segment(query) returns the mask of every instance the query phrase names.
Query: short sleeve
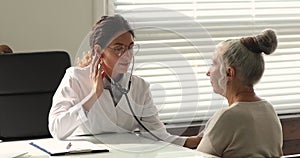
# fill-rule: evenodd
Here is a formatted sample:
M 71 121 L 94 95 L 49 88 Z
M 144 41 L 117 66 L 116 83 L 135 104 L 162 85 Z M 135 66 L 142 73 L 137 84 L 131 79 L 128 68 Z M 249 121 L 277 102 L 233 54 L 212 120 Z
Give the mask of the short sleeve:
M 206 125 L 205 130 L 203 133 L 203 137 L 200 143 L 197 148 L 197 150 L 203 152 L 211 154 L 218 156 L 222 156 L 223 153 L 226 149 L 230 143 L 234 134 L 233 127 L 231 126 L 235 123 L 231 120 L 230 115 L 228 115 L 225 110 L 225 112 L 221 112 L 217 115 L 214 115 L 214 119 L 213 117 L 210 122 Z

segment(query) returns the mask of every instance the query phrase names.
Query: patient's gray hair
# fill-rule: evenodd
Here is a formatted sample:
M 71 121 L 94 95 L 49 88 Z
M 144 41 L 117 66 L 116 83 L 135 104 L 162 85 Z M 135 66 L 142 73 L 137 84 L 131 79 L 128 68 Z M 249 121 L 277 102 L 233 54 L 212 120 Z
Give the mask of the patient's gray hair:
M 255 36 L 238 39 L 234 39 L 223 41 L 218 45 L 223 47 L 224 53 L 222 57 L 223 59 L 224 68 L 223 71 L 229 66 L 233 67 L 236 71 L 236 75 L 241 78 L 243 82 L 247 85 L 255 85 L 261 78 L 264 72 L 265 66 L 263 57 L 263 53 L 267 55 L 272 54 L 276 50 L 277 46 L 277 37 L 274 31 L 270 29 L 266 29 L 260 34 Z

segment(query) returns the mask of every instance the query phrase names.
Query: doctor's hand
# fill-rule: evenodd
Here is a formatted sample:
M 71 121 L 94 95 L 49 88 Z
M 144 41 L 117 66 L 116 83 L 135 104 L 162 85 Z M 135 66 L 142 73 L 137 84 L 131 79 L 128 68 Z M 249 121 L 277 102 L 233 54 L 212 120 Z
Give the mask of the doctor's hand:
M 90 70 L 90 76 L 89 76 L 92 82 L 93 86 L 93 88 L 88 96 L 87 95 L 85 100 L 87 100 L 82 104 L 83 108 L 88 112 L 92 107 L 97 100 L 101 95 L 103 91 L 104 87 L 103 85 L 103 81 L 101 73 L 102 68 L 100 64 L 100 58 L 96 56 L 95 55 L 92 59 Z
M 193 149 L 197 148 L 197 147 L 200 142 L 202 138 L 202 136 L 198 135 L 196 136 L 191 136 L 187 138 L 185 143 L 184 146 L 185 147 L 187 147 Z
M 101 95 L 103 91 L 104 87 L 102 75 L 103 69 L 100 57 L 97 55 L 95 55 L 92 60 L 91 67 L 91 71 L 90 76 L 93 86 L 93 91 L 96 95 L 98 99 Z

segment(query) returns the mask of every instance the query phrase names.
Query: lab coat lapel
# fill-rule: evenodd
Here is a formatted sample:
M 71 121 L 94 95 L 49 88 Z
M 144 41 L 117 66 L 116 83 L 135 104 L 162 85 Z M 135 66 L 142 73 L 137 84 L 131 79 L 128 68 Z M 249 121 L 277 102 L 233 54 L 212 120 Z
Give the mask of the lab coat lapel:
M 116 122 L 117 120 L 117 115 L 113 100 L 112 101 L 112 96 L 111 98 L 109 90 L 106 90 L 106 88 L 103 92 L 106 97 L 101 98 L 105 100 L 104 103 L 105 103 L 110 106 L 104 106 L 100 105 L 103 110 L 103 111 L 112 122 Z

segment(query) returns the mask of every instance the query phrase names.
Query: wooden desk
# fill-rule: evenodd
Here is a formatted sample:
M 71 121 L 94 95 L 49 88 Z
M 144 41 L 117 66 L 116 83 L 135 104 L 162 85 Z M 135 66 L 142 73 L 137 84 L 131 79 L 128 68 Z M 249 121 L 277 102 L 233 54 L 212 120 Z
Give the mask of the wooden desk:
M 214 156 L 186 148 L 176 145 L 164 142 L 159 141 L 155 141 L 142 137 L 136 136 L 138 135 L 127 133 L 122 134 L 105 134 L 93 136 L 89 136 L 73 137 L 68 140 L 85 140 L 90 141 L 96 144 L 104 144 L 111 150 L 106 153 L 95 153 L 87 154 L 67 155 L 62 157 L 66 157 L 95 158 L 140 158 L 173 158 L 177 157 L 192 158 L 197 158 L 195 157 L 203 158 L 214 157 Z M 24 151 L 29 152 L 26 154 L 19 157 L 22 158 L 46 158 L 51 156 L 28 144 L 32 140 L 28 140 L 24 141 L 20 141 L 4 142 L 0 143 L 0 157 L 2 158 L 5 154 L 12 153 L 18 151 Z

